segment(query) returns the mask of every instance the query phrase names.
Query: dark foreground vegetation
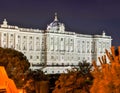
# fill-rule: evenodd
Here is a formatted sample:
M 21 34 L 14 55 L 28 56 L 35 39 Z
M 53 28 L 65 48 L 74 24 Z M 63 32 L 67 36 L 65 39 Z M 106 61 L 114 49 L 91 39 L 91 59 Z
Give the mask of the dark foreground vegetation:
M 9 78 L 13 79 L 17 87 L 22 87 L 23 83 L 24 76 L 25 72 L 29 69 L 30 64 L 27 59 L 25 55 L 24 54 L 20 52 L 9 48 L 5 48 L 5 49 L 0 47 L 0 66 L 4 66 L 8 75 Z
M 18 88 L 19 87 L 24 88 L 24 91 L 25 89 L 27 93 L 120 93 L 120 46 L 116 51 L 114 47 L 111 47 L 111 51 L 110 52 L 106 50 L 106 55 L 104 55 L 100 58 L 98 58 L 101 65 L 99 66 L 97 66 L 95 61 L 94 60 L 92 64 L 86 62 L 86 61 L 81 62 L 77 65 L 80 67 L 76 68 L 72 68 L 70 71 L 69 69 L 67 74 L 64 74 L 66 73 L 59 75 L 46 75 L 40 70 L 35 70 L 33 71 L 28 69 L 29 67 L 29 63 L 24 55 L 18 52 L 19 51 L 14 52 L 10 52 L 13 50 L 9 49 L 6 51 L 8 52 L 6 52 L 1 49 L 0 50 L 0 65 L 6 66 L 5 67 L 9 75 L 8 76 L 14 80 Z M 11 54 L 8 53 L 12 53 L 12 57 Z M 18 73 L 19 71 L 20 69 L 20 73 Z M 5 55 L 6 59 L 4 57 Z M 18 79 L 16 78 L 19 77 Z M 13 64 L 14 62 L 14 66 Z M 23 65 L 24 63 L 24 67 Z M 16 75 L 17 73 L 17 77 Z

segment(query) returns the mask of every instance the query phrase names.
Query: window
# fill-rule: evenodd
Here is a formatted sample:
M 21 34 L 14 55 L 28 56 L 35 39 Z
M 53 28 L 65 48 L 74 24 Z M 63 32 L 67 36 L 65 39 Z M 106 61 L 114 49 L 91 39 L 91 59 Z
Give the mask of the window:
M 69 66 L 69 63 L 66 64 Z
M 18 37 L 19 38 L 20 38 L 19 34 Z
M 59 28 L 56 29 L 59 30 Z
M 32 36 L 29 38 L 32 39 Z
M 85 61 L 85 57 L 83 57 L 83 61 Z
M 11 47 L 12 48 L 14 48 L 12 44 Z
M 39 39 L 39 37 L 36 37 L 36 39 Z
M 30 59 L 32 59 L 32 56 L 30 56 Z
M 54 56 L 51 56 L 51 59 L 54 59 Z
M 63 55 L 61 59 L 64 60 L 64 56 Z
M 51 37 L 51 40 L 53 40 L 53 37 Z
M 53 38 L 51 36 L 51 46 L 53 43 Z
M 39 56 L 35 57 L 38 59 L 39 59 Z
M 33 50 L 33 42 L 31 40 L 29 43 L 29 50 Z
M 78 57 L 78 60 L 80 60 L 80 57 Z
M 63 38 L 61 38 L 61 41 L 63 41 Z
M 52 66 L 54 66 L 54 63 L 52 63 Z
M 27 47 L 23 46 L 23 50 L 26 50 L 26 48 Z
M 46 59 L 45 58 L 44 54 L 43 56 L 42 54 L 42 60 Z
M 73 62 L 71 65 L 73 66 Z
M 54 71 L 51 72 L 54 73 Z
M 62 66 L 64 66 L 64 63 L 62 63 Z
M 3 35 L 6 36 L 6 33 Z
M 90 60 L 89 56 L 87 59 Z
M 22 37 L 25 39 L 26 37 L 27 36 Z
M 87 53 L 90 53 L 89 49 L 88 48 Z
M 4 45 L 4 48 L 6 48 L 6 45 Z

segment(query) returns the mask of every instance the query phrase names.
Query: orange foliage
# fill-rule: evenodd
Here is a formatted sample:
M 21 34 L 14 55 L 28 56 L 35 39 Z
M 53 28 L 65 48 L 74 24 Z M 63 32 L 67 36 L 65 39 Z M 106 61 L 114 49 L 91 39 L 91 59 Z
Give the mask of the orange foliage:
M 13 80 L 8 78 L 7 74 L 4 68 L 5 67 L 0 66 L 0 89 L 1 87 L 5 89 L 6 89 L 7 93 L 18 93 L 18 91 Z
M 113 47 L 111 47 L 111 53 L 106 50 L 106 54 L 110 62 L 111 63 L 107 63 L 106 56 L 102 56 L 102 58 L 99 58 L 100 64 L 101 62 L 101 67 L 98 67 L 96 64 L 96 62 L 93 62 L 93 66 L 95 67 L 94 72 L 93 70 L 92 74 L 94 77 L 94 79 L 92 87 L 90 91 L 92 93 L 120 93 L 120 47 L 118 47 L 118 51 L 115 52 L 115 48 Z
M 57 81 L 55 83 L 56 87 L 55 85 L 55 88 L 52 93 L 89 93 L 89 89 L 91 84 L 91 79 L 90 81 L 89 74 L 88 73 L 83 75 L 82 76 L 81 72 L 74 69 L 70 70 L 72 71 L 68 71 L 70 72 L 66 74 L 61 74 L 61 75 Z

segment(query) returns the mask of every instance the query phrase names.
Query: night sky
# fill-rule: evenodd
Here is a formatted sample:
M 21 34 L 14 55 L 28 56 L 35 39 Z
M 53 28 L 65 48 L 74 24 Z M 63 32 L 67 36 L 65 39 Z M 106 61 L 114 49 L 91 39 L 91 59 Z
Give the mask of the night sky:
M 66 30 L 84 34 L 102 34 L 103 30 L 107 33 L 105 34 L 108 35 L 112 36 L 113 42 L 112 40 L 112 45 L 117 46 L 119 46 L 120 44 L 120 0 L 1 0 L 0 3 L 0 24 L 2 24 L 3 19 L 6 18 L 8 22 L 9 25 L 15 25 L 20 27 L 33 28 L 37 28 L 43 30 L 45 30 L 48 24 L 52 22 L 54 19 L 54 13 L 57 12 L 59 21 L 65 24 Z

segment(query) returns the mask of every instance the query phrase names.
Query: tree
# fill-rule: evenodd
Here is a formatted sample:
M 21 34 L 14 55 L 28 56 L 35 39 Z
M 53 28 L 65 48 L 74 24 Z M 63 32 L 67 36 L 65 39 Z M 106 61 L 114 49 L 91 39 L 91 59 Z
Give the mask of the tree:
M 92 79 L 93 79 L 91 74 L 90 73 L 90 68 L 92 67 L 91 64 L 90 64 L 86 62 L 82 62 L 84 63 L 79 63 L 79 68 L 74 68 L 70 70 L 67 71 L 69 72 L 65 74 L 65 73 L 60 75 L 59 79 L 55 82 L 55 86 L 56 84 L 54 91 L 53 89 L 53 93 L 90 93 L 89 89 L 90 89 L 91 84 L 92 86 Z
M 0 65 L 5 67 L 7 73 L 9 78 L 13 79 L 17 87 L 21 87 L 22 85 L 23 79 L 24 81 L 24 76 L 25 72 L 29 69 L 30 64 L 27 59 L 25 55 L 22 53 L 13 49 L 7 48 L 0 48 Z
M 86 61 L 80 62 L 78 64 L 78 69 L 81 73 L 81 74 L 85 75 L 84 74 L 86 75 L 87 73 L 87 75 L 90 74 L 90 71 L 92 67 L 92 65 L 93 64 L 89 63 L 85 60 Z
M 114 47 L 111 47 L 111 52 L 108 52 L 108 50 L 106 50 L 106 54 L 109 60 L 108 62 L 107 59 L 105 55 L 100 58 L 99 56 L 99 60 L 101 64 L 101 65 L 99 68 L 96 64 L 96 62 L 93 62 L 94 68 L 95 68 L 93 72 L 92 73 L 93 77 L 94 75 L 94 79 L 92 87 L 90 91 L 92 92 L 90 93 L 120 93 L 120 48 L 119 46 L 117 50 L 116 51 Z
M 27 75 L 26 73 L 25 81 L 27 81 L 25 85 L 24 84 L 24 88 L 25 88 L 27 93 L 46 93 L 49 89 L 48 90 L 49 86 L 48 87 L 49 84 L 48 79 L 49 79 L 47 75 L 44 74 L 44 72 L 38 69 L 36 70 L 28 70 Z

